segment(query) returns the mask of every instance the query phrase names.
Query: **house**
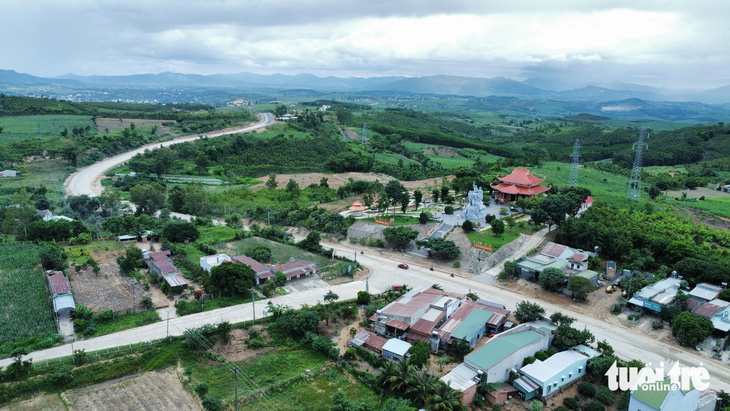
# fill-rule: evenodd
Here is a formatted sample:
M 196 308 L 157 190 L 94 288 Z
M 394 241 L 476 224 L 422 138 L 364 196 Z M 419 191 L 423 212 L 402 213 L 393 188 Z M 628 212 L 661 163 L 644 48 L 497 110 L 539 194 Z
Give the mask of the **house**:
M 74 299 L 71 292 L 70 284 L 66 276 L 60 271 L 48 271 L 47 276 L 49 284 L 49 288 L 51 292 L 54 311 L 57 315 L 61 315 L 63 313 L 67 313 L 76 308 Z
M 536 280 L 540 273 L 547 268 L 557 268 L 563 270 L 571 270 L 571 263 L 573 272 L 579 271 L 575 267 L 587 269 L 587 260 L 589 256 L 594 256 L 594 253 L 588 252 L 552 242 L 550 242 L 537 252 L 516 261 L 518 273 L 520 277 L 532 280 Z
M 479 381 L 480 373 L 476 370 L 472 369 L 463 363 L 457 366 L 444 376 L 439 379 L 453 389 L 462 393 L 461 398 L 462 404 L 466 406 L 472 403 Z
M 307 260 L 295 260 L 284 264 L 266 265 L 273 273 L 280 271 L 286 275 L 287 281 L 300 278 L 307 277 L 317 272 L 318 268 L 315 263 Z
M 136 242 L 137 238 L 137 236 L 135 235 L 120 235 L 118 236 L 117 237 L 117 241 L 124 243 L 132 242 Z
M 18 175 L 18 171 L 16 170 L 2 170 L 4 171 L 0 171 L 0 178 L 11 177 L 17 177 Z
M 673 303 L 676 295 L 680 288 L 681 280 L 677 278 L 667 278 L 645 287 L 638 292 L 637 291 L 627 303 L 635 308 L 645 308 L 657 313 L 661 312 L 662 307 L 667 307 Z
M 558 393 L 562 388 L 571 384 L 586 375 L 586 368 L 589 360 L 600 355 L 601 353 L 585 346 L 578 346 L 573 349 L 556 353 L 543 361 L 539 360 L 520 368 L 520 377 L 513 382 L 513 386 L 525 394 L 525 401 L 535 397 L 546 399 Z
M 40 215 L 41 216 L 43 221 L 52 221 L 54 216 L 53 217 L 53 213 L 49 210 L 45 209 L 46 210 L 36 210 L 36 213 Z
M 578 213 L 582 213 L 586 211 L 587 209 L 591 207 L 594 202 L 594 200 L 592 197 L 588 196 L 584 202 L 582 203 L 578 212 Z
M 596 285 L 598 280 L 598 274 L 596 271 L 590 270 L 585 270 L 572 275 L 577 276 L 585 278 L 589 280 L 592 284 Z
M 381 309 L 377 311 L 370 319 L 377 334 L 383 336 L 405 337 L 407 331 L 421 319 L 430 324 L 421 323 L 411 336 L 411 340 L 416 339 L 416 334 L 424 334 L 426 342 L 430 337 L 430 330 L 439 325 L 453 314 L 460 305 L 465 296 L 431 288 L 413 289 Z
M 531 198 L 536 196 L 549 190 L 551 188 L 540 185 L 545 179 L 538 178 L 531 174 L 529 170 L 524 168 L 515 168 L 512 173 L 504 177 L 497 177 L 501 184 L 490 186 L 497 192 L 496 199 L 501 203 L 509 203 L 515 201 L 519 198 Z
M 703 316 L 710 319 L 716 332 L 717 333 L 723 336 L 727 336 L 730 331 L 730 302 L 718 299 L 714 299 L 714 300 L 701 304 L 692 311 L 694 315 Z
M 384 338 L 378 336 L 370 332 L 366 331 L 359 331 L 355 336 L 348 344 L 348 346 L 353 347 L 361 347 L 373 352 L 378 355 L 382 354 L 383 347 L 388 340 Z
M 232 257 L 232 261 L 235 262 L 245 264 L 250 267 L 253 271 L 255 275 L 255 279 L 256 285 L 259 285 L 271 278 L 275 278 L 275 274 L 267 267 L 255 260 L 249 257 L 244 255 Z
M 437 329 L 432 332 L 430 340 L 431 350 L 435 352 L 439 349 L 449 350 L 452 339 L 457 338 L 464 340 L 473 348 L 476 344 L 477 340 L 489 332 L 491 334 L 500 332 L 511 312 L 505 309 L 504 306 L 482 300 L 472 301 L 467 299 L 455 312 L 453 316 Z
M 716 397 L 712 391 L 706 390 L 702 392 L 693 387 L 689 390 L 677 389 L 673 389 L 672 385 L 668 379 L 664 384 L 638 384 L 637 388 L 631 392 L 631 396 L 628 411 L 692 411 L 701 410 L 714 411 L 715 407 Z
M 213 267 L 217 266 L 224 262 L 231 262 L 232 258 L 226 254 L 216 254 L 214 255 L 200 257 L 200 267 L 208 273 L 210 273 Z
M 701 304 L 715 299 L 719 296 L 722 291 L 722 287 L 706 283 L 699 283 L 694 289 L 689 292 L 689 298 L 696 300 Z
M 526 357 L 534 355 L 538 351 L 548 349 L 549 339 L 548 334 L 527 324 L 523 324 L 497 335 L 480 348 L 469 354 L 464 359 L 464 363 L 471 368 L 484 373 L 483 381 L 487 383 L 502 382 L 508 379 L 510 370 L 520 368 Z
M 156 274 L 164 279 L 171 288 L 176 287 L 182 287 L 187 285 L 187 282 L 178 268 L 172 263 L 170 251 L 164 250 L 166 251 L 152 252 L 147 253 L 147 263 L 149 271 Z
M 409 355 L 408 352 L 411 348 L 411 344 L 404 341 L 397 339 L 393 338 L 388 340 L 382 347 L 382 357 L 391 361 L 398 362 L 405 358 Z

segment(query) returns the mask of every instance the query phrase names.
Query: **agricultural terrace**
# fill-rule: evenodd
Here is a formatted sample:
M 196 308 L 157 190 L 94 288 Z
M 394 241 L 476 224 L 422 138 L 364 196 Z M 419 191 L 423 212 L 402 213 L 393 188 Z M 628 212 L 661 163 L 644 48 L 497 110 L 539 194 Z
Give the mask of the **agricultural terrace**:
M 39 249 L 37 245 L 18 243 L 11 243 L 0 246 L 0 310 L 0 345 L 13 341 L 44 333 L 55 333 L 55 318 L 48 295 L 46 279 L 39 265 Z
M 97 132 L 91 116 L 65 115 L 31 115 L 29 116 L 9 116 L 0 118 L 0 125 L 3 129 L 0 135 L 0 143 L 22 141 L 41 137 L 60 136 L 65 130 L 70 136 L 74 129 L 84 129 L 84 134 L 96 134 Z

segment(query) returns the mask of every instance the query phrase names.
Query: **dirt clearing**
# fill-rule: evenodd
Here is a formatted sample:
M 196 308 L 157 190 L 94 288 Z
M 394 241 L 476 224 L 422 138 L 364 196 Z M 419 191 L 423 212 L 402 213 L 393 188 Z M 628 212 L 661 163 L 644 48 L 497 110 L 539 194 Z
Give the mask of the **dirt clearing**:
M 113 308 L 116 311 L 123 311 L 134 307 L 133 289 L 129 277 L 122 275 L 116 262 L 116 257 L 122 254 L 123 250 L 113 251 L 91 252 L 91 257 L 99 263 L 100 271 L 98 275 L 93 273 L 91 266 L 78 272 L 72 270 L 70 276 L 72 289 L 77 305 L 85 305 L 97 312 Z M 142 285 L 134 284 L 134 291 L 138 302 L 144 292 Z
M 443 147 L 436 147 L 432 148 L 425 148 L 422 150 L 424 154 L 432 154 L 444 156 L 455 157 L 457 154 L 454 150 Z

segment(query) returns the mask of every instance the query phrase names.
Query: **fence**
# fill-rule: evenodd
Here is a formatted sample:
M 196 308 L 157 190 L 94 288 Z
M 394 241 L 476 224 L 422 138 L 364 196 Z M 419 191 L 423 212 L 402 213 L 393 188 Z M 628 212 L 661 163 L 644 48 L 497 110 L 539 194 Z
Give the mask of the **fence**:
M 168 342 L 169 338 L 162 338 L 160 339 L 121 346 L 113 347 L 102 350 L 87 352 L 87 361 L 96 361 L 101 360 L 103 356 L 106 358 L 111 357 L 160 344 L 164 342 Z M 73 356 L 68 356 L 39 362 L 33 362 L 33 367 L 34 369 L 51 367 L 63 364 L 73 364 Z M 67 345 L 70 349 L 71 349 L 71 345 Z

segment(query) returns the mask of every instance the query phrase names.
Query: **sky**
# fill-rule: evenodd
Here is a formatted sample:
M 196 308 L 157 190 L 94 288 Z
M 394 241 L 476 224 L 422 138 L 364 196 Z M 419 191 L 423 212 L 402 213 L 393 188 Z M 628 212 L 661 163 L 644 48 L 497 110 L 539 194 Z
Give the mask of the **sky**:
M 319 76 L 357 77 L 450 75 L 485 78 L 506 77 L 518 80 L 548 78 L 564 82 L 602 84 L 624 82 L 676 89 L 707 89 L 730 84 L 730 25 L 725 21 L 730 13 L 729 0 L 684 1 L 466 0 L 433 1 L 421 0 L 262 0 L 256 1 L 198 0 L 1 0 L 0 15 L 0 68 L 51 78 L 69 73 L 81 75 L 121 75 L 167 72 L 207 74 L 250 72 L 262 74 L 313 74 Z

